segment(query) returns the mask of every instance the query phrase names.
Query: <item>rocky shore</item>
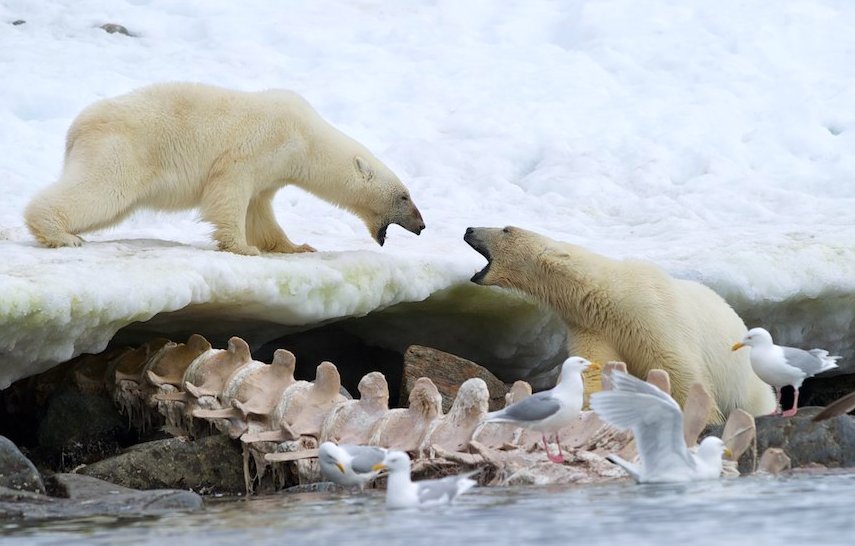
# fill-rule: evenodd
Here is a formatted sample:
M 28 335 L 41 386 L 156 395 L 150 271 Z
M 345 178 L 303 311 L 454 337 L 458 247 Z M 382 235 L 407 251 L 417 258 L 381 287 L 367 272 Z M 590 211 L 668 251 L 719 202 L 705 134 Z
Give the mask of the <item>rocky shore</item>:
M 301 490 L 321 479 L 312 464 L 317 435 L 304 437 L 296 451 L 262 450 L 218 425 L 218 421 L 189 417 L 192 427 L 178 431 L 164 413 L 119 405 L 114 395 L 117 359 L 128 358 L 136 348 L 113 348 L 99 355 L 85 355 L 38 376 L 22 380 L 0 394 L 0 500 L 0 519 L 41 519 L 95 515 L 146 515 L 178 510 L 196 510 L 203 506 L 202 495 L 239 495 Z M 478 480 L 484 485 L 522 485 L 560 483 L 588 483 L 625 479 L 625 473 L 604 459 L 610 451 L 634 456 L 631 434 L 610 429 L 591 412 L 584 412 L 580 422 L 561 434 L 564 448 L 571 454 L 566 464 L 558 465 L 548 462 L 537 440 L 517 430 L 476 430 L 477 413 L 500 407 L 508 400 L 531 393 L 530 387 L 506 384 L 473 362 L 428 347 L 412 346 L 403 357 L 396 384 L 388 386 L 398 400 L 406 401 L 427 377 L 443 399 L 435 414 L 440 419 L 458 418 L 445 436 L 437 436 L 410 451 L 415 455 L 414 476 L 433 477 L 475 467 L 483 469 Z M 849 414 L 818 423 L 811 421 L 817 409 L 804 406 L 793 419 L 773 416 L 756 418 L 756 434 L 730 472 L 746 474 L 758 471 L 785 472 L 790 469 L 845 468 L 855 466 L 855 422 Z M 461 410 L 466 382 L 481 381 L 484 389 L 477 409 Z M 264 459 L 275 461 L 266 481 L 256 465 L 257 479 L 250 488 L 246 470 Z M 361 387 L 358 399 L 336 393 L 336 408 L 355 408 L 367 395 Z M 711 427 L 705 433 L 723 434 L 722 427 Z M 453 436 L 467 426 L 463 441 Z M 105 381 L 112 364 L 113 385 Z

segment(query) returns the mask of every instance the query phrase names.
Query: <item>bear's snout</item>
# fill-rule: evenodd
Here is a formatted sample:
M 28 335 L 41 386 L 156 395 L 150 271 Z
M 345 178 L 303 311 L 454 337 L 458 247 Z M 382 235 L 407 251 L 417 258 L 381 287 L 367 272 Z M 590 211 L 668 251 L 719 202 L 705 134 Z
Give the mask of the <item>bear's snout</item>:
M 485 267 L 474 275 L 470 280 L 477 284 L 482 284 L 490 268 L 491 262 L 491 254 L 486 244 L 481 239 L 478 234 L 479 228 L 469 227 L 466 230 L 464 237 L 464 241 L 472 247 L 476 251 L 487 259 L 487 263 Z

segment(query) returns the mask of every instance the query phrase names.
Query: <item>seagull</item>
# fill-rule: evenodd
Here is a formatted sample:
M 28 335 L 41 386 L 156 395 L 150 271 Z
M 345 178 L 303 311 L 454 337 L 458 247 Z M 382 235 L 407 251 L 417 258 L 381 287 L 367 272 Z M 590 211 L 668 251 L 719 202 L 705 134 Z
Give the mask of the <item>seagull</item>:
M 612 462 L 620 466 L 638 483 L 671 483 L 718 479 L 722 471 L 722 455 L 731 456 L 730 451 L 720 438 L 712 436 L 704 438 L 695 453 L 690 452 L 684 441 L 683 415 L 677 402 L 669 395 L 657 387 L 628 374 L 615 370 L 609 375 L 614 389 L 591 394 L 590 407 L 606 422 L 620 429 L 630 428 L 633 432 L 640 459 L 639 467 L 614 454 L 606 457 Z
M 386 501 L 387 507 L 394 508 L 422 507 L 449 503 L 478 483 L 469 477 L 479 472 L 477 470 L 440 479 L 426 480 L 415 482 L 411 481 L 411 462 L 409 457 L 405 452 L 394 450 L 387 453 L 383 462 L 373 466 L 373 471 L 388 470 Z
M 386 449 L 379 447 L 344 444 L 337 445 L 332 442 L 322 442 L 319 448 L 319 459 L 321 472 L 325 478 L 337 484 L 347 487 L 357 486 L 362 490 L 366 484 L 375 478 L 380 473 L 371 468 L 382 462 L 387 453 Z
M 781 387 L 788 385 L 794 387 L 794 399 L 792 408 L 782 413 L 784 417 L 796 416 L 799 390 L 804 379 L 838 367 L 836 362 L 841 356 L 829 356 L 828 350 L 812 349 L 808 351 L 796 348 L 774 345 L 770 332 L 760 327 L 749 330 L 743 339 L 732 346 L 733 351 L 750 346 L 750 360 L 753 371 L 760 379 L 774 388 L 776 392 L 776 415 L 780 410 Z
M 560 429 L 572 423 L 580 414 L 583 401 L 583 382 L 581 373 L 592 363 L 583 358 L 576 356 L 564 360 L 557 385 L 551 389 L 534 394 L 501 410 L 488 413 L 483 422 L 512 423 L 541 432 L 545 450 L 550 461 L 563 464 L 564 459 L 561 449 L 558 433 Z M 554 435 L 560 452 L 556 455 L 550 454 L 546 433 Z

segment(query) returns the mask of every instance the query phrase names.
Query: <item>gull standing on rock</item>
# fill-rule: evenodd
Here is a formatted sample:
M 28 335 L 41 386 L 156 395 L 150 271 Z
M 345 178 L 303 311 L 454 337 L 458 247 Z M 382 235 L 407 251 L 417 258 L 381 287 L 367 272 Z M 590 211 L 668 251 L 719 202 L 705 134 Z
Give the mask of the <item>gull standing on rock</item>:
M 424 480 L 416 482 L 411 481 L 411 462 L 409 457 L 405 452 L 392 450 L 388 452 L 383 462 L 374 466 L 374 470 L 388 470 L 386 501 L 387 506 L 391 508 L 402 508 L 430 506 L 452 502 L 455 498 L 475 486 L 477 482 L 469 477 L 479 472 L 477 470 L 440 479 Z
M 534 394 L 501 410 L 488 413 L 483 422 L 514 423 L 541 433 L 547 456 L 553 463 L 564 463 L 564 458 L 561 449 L 558 433 L 560 429 L 572 423 L 580 414 L 583 402 L 583 382 L 581 374 L 592 363 L 583 358 L 576 356 L 564 360 L 557 385 L 551 389 Z M 557 455 L 550 454 L 546 433 L 554 435 L 559 451 Z
M 379 470 L 373 470 L 374 466 L 382 463 L 387 453 L 386 449 L 379 447 L 344 444 L 337 445 L 332 442 L 323 442 L 319 447 L 319 460 L 321 472 L 325 478 L 337 484 L 347 487 L 357 486 L 362 490 L 366 484 L 375 478 L 379 474 Z
M 808 351 L 796 348 L 774 345 L 770 332 L 760 327 L 749 330 L 743 339 L 732 346 L 733 351 L 750 346 L 750 361 L 753 370 L 760 379 L 774 388 L 776 392 L 776 415 L 780 410 L 781 387 L 788 385 L 794 387 L 794 401 L 791 409 L 783 412 L 781 416 L 788 417 L 796 416 L 797 410 L 799 389 L 805 379 L 815 375 L 838 367 L 836 362 L 841 356 L 829 356 L 828 350 L 812 349 Z
M 673 398 L 657 387 L 631 375 L 615 370 L 608 376 L 614 386 L 612 390 L 598 392 L 591 395 L 590 406 L 604 421 L 618 428 L 630 428 L 633 433 L 641 463 L 639 467 L 615 455 L 608 455 L 608 459 L 621 467 L 638 483 L 670 483 L 718 479 L 722 471 L 722 455 L 730 455 L 730 451 L 721 439 L 711 436 L 704 438 L 695 453 L 689 452 L 684 437 L 684 418 L 679 406 Z

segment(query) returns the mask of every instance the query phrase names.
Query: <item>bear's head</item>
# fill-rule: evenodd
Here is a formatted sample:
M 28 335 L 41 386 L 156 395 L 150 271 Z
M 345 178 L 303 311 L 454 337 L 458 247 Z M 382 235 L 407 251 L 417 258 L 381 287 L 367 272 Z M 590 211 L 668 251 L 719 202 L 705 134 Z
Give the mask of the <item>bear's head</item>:
M 406 187 L 391 170 L 378 160 L 367 154 L 354 156 L 354 165 L 359 183 L 357 187 L 363 192 L 362 198 L 357 200 L 361 203 L 354 211 L 363 221 L 371 234 L 379 245 L 383 245 L 386 238 L 386 232 L 389 225 L 396 224 L 418 236 L 425 227 L 424 222 Z
M 532 280 L 539 276 L 543 266 L 540 258 L 554 248 L 555 241 L 531 231 L 511 226 L 502 228 L 468 227 L 463 240 L 487 259 L 487 265 L 470 279 L 474 283 L 487 286 L 497 286 L 505 288 L 530 288 L 535 284 Z

